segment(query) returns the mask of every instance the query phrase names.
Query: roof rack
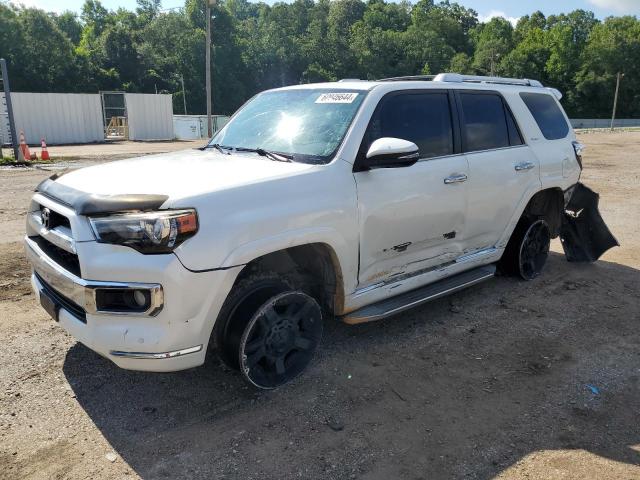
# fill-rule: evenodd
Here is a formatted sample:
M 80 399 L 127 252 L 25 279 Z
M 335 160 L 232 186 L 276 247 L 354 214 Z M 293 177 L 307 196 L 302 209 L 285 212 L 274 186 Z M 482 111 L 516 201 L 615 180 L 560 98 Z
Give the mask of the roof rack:
M 527 79 L 521 79 L 500 77 L 482 76 L 464 75 L 453 73 L 441 73 L 433 78 L 433 81 L 440 82 L 451 82 L 460 83 L 464 82 L 475 83 L 490 83 L 494 84 L 517 85 L 537 87 L 543 87 L 542 83 L 537 80 Z
M 376 81 L 431 81 L 435 79 L 436 75 L 415 75 L 411 76 L 404 76 L 385 78 Z
M 484 76 L 464 75 L 453 73 L 441 73 L 437 75 L 423 75 L 403 76 L 379 79 L 378 81 L 424 81 L 447 82 L 464 83 L 462 82 L 475 83 L 485 83 L 511 85 L 517 85 L 537 87 L 544 87 L 539 81 L 530 79 L 521 79 L 501 77 Z

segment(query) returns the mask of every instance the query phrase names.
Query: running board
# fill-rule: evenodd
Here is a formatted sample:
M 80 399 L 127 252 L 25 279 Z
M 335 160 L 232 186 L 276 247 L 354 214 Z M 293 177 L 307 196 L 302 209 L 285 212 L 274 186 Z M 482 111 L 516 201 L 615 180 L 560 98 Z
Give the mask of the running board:
M 354 324 L 379 320 L 423 304 L 427 302 L 453 293 L 494 277 L 496 269 L 495 265 L 487 265 L 458 274 L 427 285 L 364 307 L 346 315 L 342 319 L 345 323 Z

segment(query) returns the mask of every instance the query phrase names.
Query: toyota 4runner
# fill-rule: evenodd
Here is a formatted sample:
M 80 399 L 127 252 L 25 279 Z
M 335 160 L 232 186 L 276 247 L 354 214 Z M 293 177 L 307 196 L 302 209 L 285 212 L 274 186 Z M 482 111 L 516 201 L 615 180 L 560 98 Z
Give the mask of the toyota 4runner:
M 550 239 L 560 236 L 568 261 L 593 261 L 617 243 L 598 214 L 598 195 L 579 183 L 582 149 L 559 102 L 561 93 L 530 80 L 439 74 L 434 78 L 408 77 L 371 81 L 347 81 L 286 87 L 260 93 L 245 104 L 204 148 L 102 164 L 52 177 L 41 183 L 32 199 L 27 218 L 26 253 L 33 267 L 32 284 L 42 306 L 65 330 L 87 346 L 127 370 L 174 371 L 201 365 L 212 350 L 256 387 L 273 388 L 299 375 L 308 365 L 321 340 L 324 316 L 335 316 L 350 324 L 379 319 L 491 278 L 497 270 L 529 281 L 541 272 L 549 251 Z

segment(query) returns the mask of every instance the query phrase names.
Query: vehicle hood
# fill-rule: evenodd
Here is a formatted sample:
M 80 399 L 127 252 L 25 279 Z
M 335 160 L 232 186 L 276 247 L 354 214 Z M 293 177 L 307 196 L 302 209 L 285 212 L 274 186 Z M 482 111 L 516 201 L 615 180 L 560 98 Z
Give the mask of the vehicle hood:
M 297 163 L 276 162 L 252 153 L 227 155 L 216 151 L 192 149 L 188 150 L 111 162 L 72 171 L 56 179 L 56 183 L 93 195 L 166 195 L 172 201 L 208 193 L 266 181 L 298 174 L 318 167 L 312 165 Z

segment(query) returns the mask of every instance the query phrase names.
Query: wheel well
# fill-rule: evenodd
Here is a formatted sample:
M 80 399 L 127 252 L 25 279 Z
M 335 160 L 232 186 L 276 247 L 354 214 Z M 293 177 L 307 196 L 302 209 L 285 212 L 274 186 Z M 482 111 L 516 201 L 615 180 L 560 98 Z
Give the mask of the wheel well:
M 236 280 L 236 284 L 248 275 L 258 271 L 269 271 L 281 274 L 286 277 L 297 287 L 305 291 L 316 299 L 323 308 L 334 314 L 338 314 L 342 312 L 344 304 L 344 293 L 342 272 L 337 256 L 331 247 L 322 243 L 312 243 L 276 251 L 257 258 L 248 263 L 243 269 Z
M 560 188 L 550 188 L 538 192 L 531 198 L 524 211 L 522 217 L 528 217 L 532 220 L 539 219 L 544 219 L 548 225 L 551 233 L 551 237 L 555 238 L 559 235 L 562 221 L 562 216 L 564 209 L 564 194 Z

